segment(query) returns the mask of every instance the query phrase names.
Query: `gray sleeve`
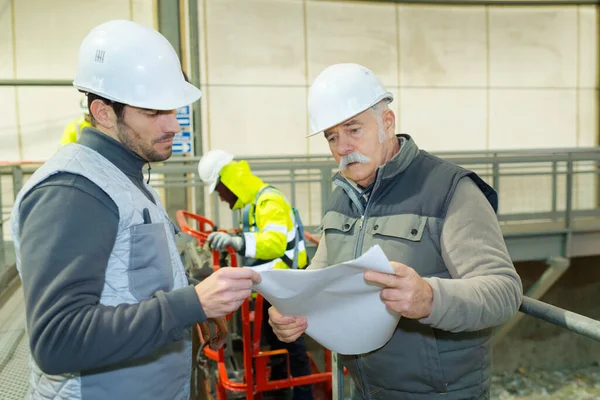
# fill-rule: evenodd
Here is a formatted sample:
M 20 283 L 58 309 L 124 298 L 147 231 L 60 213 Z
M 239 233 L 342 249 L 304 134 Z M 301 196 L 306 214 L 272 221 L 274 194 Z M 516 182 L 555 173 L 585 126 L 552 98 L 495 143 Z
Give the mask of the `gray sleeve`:
M 433 311 L 427 318 L 421 319 L 421 322 L 443 330 L 454 332 L 479 330 L 501 324 L 508 320 L 518 311 L 522 296 L 522 284 L 509 256 L 496 215 L 481 191 L 471 179 L 462 179 L 459 183 L 450 204 L 441 235 L 441 250 L 443 259 L 453 279 L 429 278 L 425 279 L 433 289 Z
M 326 243 L 324 235 L 322 235 L 318 246 L 314 256 L 311 261 L 310 265 L 305 269 L 321 269 L 325 268 L 329 266 L 327 260 L 327 252 Z
M 71 373 L 112 364 L 131 358 L 147 355 L 169 342 L 182 339 L 184 328 L 198 321 L 204 320 L 205 316 L 193 286 L 165 293 L 157 292 L 154 297 L 137 304 L 122 304 L 116 307 L 106 306 L 99 303 L 104 284 L 106 268 L 116 237 L 119 220 L 116 205 L 102 190 L 83 177 L 70 174 L 59 174 L 41 183 L 23 199 L 20 209 L 20 229 L 22 280 L 26 307 L 26 317 L 31 353 L 42 370 L 49 374 Z

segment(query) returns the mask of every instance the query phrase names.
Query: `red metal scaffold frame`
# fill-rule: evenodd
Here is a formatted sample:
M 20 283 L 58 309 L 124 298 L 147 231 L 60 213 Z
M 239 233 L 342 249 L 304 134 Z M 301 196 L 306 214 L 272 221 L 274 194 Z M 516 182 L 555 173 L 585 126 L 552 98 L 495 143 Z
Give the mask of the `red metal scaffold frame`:
M 260 345 L 262 321 L 263 297 L 258 293 L 255 300 L 254 312 L 250 311 L 250 298 L 246 299 L 241 305 L 243 365 L 244 371 L 244 382 L 236 382 L 229 378 L 226 368 L 224 349 L 215 351 L 206 346 L 201 347 L 206 357 L 216 362 L 218 367 L 217 400 L 227 400 L 227 391 L 238 392 L 246 392 L 246 400 L 261 399 L 263 392 L 303 385 L 321 383 L 325 385 L 326 396 L 331 399 L 331 384 L 332 380 L 330 351 L 325 348 L 325 372 L 319 372 L 312 357 L 308 354 L 313 373 L 309 375 L 298 377 L 290 377 L 289 358 L 288 350 L 261 351 Z M 215 225 L 212 221 L 202 216 L 180 209 L 176 214 L 177 221 L 182 231 L 195 238 L 200 246 L 204 245 L 209 234 L 214 231 Z M 279 380 L 269 380 L 269 371 L 268 364 L 270 357 L 277 355 L 284 355 L 288 366 L 288 378 Z M 239 267 L 237 255 L 233 249 L 228 246 L 227 251 L 230 257 L 232 267 Z M 213 250 L 212 255 L 213 270 L 220 268 L 220 252 Z M 198 229 L 192 229 L 188 223 L 188 219 L 195 221 Z M 199 325 L 196 325 L 201 341 L 203 341 Z M 227 319 L 229 320 L 233 314 L 228 314 Z M 309 236 L 308 240 L 315 240 Z

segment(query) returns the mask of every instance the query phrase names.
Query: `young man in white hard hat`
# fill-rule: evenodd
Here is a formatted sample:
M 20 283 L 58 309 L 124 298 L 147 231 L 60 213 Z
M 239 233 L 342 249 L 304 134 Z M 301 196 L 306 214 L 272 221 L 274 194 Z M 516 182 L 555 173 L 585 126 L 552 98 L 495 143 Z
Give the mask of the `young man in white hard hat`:
M 177 229 L 169 219 L 155 191 L 144 179 L 142 169 L 145 163 L 166 160 L 171 156 L 173 136 L 180 130 L 176 117 L 176 109 L 200 99 L 201 91 L 185 81 L 177 55 L 166 39 L 153 29 L 128 21 L 109 21 L 94 28 L 82 41 L 74 87 L 87 94 L 93 128 L 85 128 L 78 143 L 66 145 L 37 170 L 19 193 L 12 212 L 12 230 L 25 299 L 27 324 L 31 353 L 31 397 L 37 399 L 188 399 L 191 365 L 190 325 L 235 311 L 250 294 L 252 284 L 261 277 L 250 269 L 222 269 L 195 286 L 189 284 L 173 239 Z
M 412 136 L 395 134 L 395 115 L 387 106 L 394 99 L 370 69 L 356 64 L 337 64 L 327 68 L 316 78 L 310 89 L 308 104 L 312 135 L 323 134 L 341 171 L 332 179 L 337 186 L 322 221 L 323 235 L 310 268 L 322 268 L 355 258 L 374 245 L 380 245 L 396 274 L 387 274 L 371 271 L 365 273 L 365 280 L 383 286 L 381 297 L 389 310 L 403 315 L 391 340 L 381 348 L 368 354 L 341 356 L 343 364 L 349 370 L 357 388 L 356 398 L 393 400 L 398 399 L 488 399 L 491 373 L 491 328 L 508 320 L 517 312 L 522 296 L 522 285 L 508 254 L 496 216 L 497 193 L 474 173 L 419 150 Z M 281 315 L 276 309 L 270 308 L 270 322 L 279 338 L 284 341 L 294 340 L 308 327 L 305 319 Z
M 222 251 L 229 245 L 244 257 L 244 266 L 281 269 L 304 269 L 307 265 L 307 255 L 302 225 L 299 215 L 280 191 L 254 175 L 246 161 L 234 161 L 234 154 L 218 149 L 207 152 L 201 159 L 198 166 L 199 176 L 208 187 L 209 193 L 217 192 L 222 201 L 226 202 L 232 210 L 243 210 L 243 234 L 229 234 L 225 232 L 214 232 L 209 235 L 208 242 L 211 248 Z M 302 335 L 289 343 L 278 340 L 269 324 L 267 311 L 270 305 L 265 299 L 263 303 L 263 314 L 262 337 L 272 350 L 286 349 L 289 353 L 290 371 L 293 377 L 308 375 L 312 372 Z M 270 380 L 285 379 L 288 375 L 284 357 L 272 357 Z M 293 400 L 309 400 L 313 398 L 311 385 L 293 387 Z M 273 395 L 284 395 L 281 391 Z
M 66 145 L 70 143 L 74 143 L 78 141 L 84 128 L 91 127 L 91 115 L 90 115 L 86 97 L 85 96 L 80 99 L 80 108 L 82 115 L 77 118 L 73 121 L 69 122 L 65 127 L 63 134 L 60 141 L 60 146 Z

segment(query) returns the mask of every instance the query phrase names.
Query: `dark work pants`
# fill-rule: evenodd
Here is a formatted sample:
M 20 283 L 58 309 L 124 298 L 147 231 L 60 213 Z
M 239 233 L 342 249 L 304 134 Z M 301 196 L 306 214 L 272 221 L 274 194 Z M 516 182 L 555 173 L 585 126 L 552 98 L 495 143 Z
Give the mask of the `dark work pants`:
M 292 343 L 285 343 L 280 341 L 276 336 L 268 322 L 268 309 L 272 306 L 263 298 L 263 312 L 262 335 L 267 344 L 269 345 L 271 350 L 275 350 L 286 349 L 289 354 L 291 373 L 293 377 L 309 375 L 311 371 L 310 361 L 306 352 L 306 347 L 302 336 Z M 271 357 L 271 380 L 283 379 L 287 378 L 287 368 L 286 361 L 284 356 Z M 293 387 L 293 400 L 312 400 L 312 385 L 306 385 L 302 386 L 297 386 Z

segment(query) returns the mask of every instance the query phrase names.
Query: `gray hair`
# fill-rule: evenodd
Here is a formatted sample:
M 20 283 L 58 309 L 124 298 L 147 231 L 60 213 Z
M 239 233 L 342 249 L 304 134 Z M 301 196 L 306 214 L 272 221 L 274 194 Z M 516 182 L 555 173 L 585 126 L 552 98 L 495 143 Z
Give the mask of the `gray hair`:
M 383 123 L 383 113 L 389 109 L 388 104 L 390 100 L 384 99 L 372 106 L 369 110 L 376 119 L 378 124 L 379 136 L 379 140 L 382 144 L 386 139 L 386 135 Z

